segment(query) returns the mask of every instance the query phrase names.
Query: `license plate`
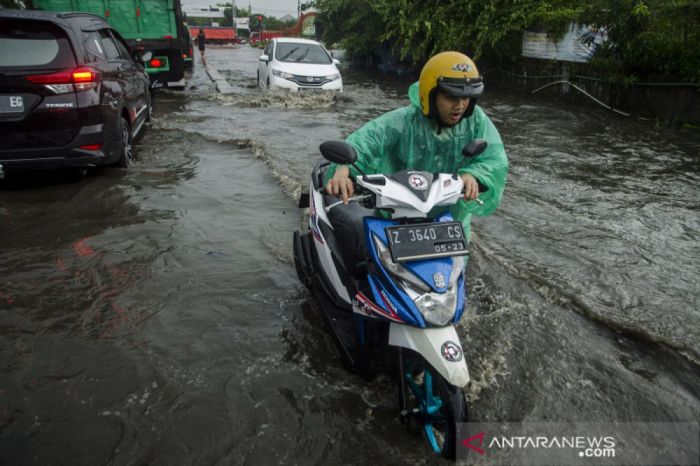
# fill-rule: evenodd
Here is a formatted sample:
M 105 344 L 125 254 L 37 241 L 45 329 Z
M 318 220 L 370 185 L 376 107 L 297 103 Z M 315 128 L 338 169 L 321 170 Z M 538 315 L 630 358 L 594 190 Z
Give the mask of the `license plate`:
M 462 255 L 467 255 L 468 251 L 465 237 L 461 222 L 440 222 L 423 224 L 405 225 L 386 228 L 389 246 L 392 258 L 396 262 L 401 262 Z
M 0 96 L 0 113 L 20 113 L 24 112 L 24 101 L 23 96 Z

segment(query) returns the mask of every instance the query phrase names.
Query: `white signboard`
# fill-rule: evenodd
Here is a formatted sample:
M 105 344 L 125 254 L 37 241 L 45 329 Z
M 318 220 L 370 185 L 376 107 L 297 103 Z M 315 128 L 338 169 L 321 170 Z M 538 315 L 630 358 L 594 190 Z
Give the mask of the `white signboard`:
M 315 16 L 309 16 L 304 20 L 302 32 L 302 36 L 307 37 L 311 37 L 315 36 L 316 29 L 315 28 Z
M 217 11 L 213 11 L 208 9 L 188 9 L 183 11 L 187 17 L 194 18 L 194 17 L 211 18 L 224 18 L 224 13 L 222 8 Z
M 249 18 L 245 17 L 247 18 L 234 18 L 234 23 L 236 28 L 239 29 L 243 29 L 250 30 L 249 25 Z
M 571 23 L 567 32 L 559 41 L 552 40 L 546 33 L 532 32 L 527 31 L 523 33 L 522 50 L 522 55 L 526 57 L 542 59 L 577 62 L 588 62 L 599 45 L 606 40 L 607 35 L 604 31 Z

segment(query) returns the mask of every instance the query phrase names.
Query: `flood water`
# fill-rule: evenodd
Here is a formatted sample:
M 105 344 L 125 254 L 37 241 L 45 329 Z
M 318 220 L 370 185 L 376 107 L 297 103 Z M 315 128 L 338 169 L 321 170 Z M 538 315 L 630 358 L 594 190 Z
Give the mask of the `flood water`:
M 408 83 L 344 69 L 345 92 L 336 96 L 259 90 L 255 79 L 258 51 L 245 46 L 234 49 L 210 49 L 206 55 L 236 91 L 230 95 L 219 95 L 199 65 L 186 92 L 160 92 L 156 98 L 156 119 L 136 146 L 138 162 L 127 171 L 101 168 L 77 183 L 49 173 L 0 182 L 0 464 L 441 464 L 418 434 L 398 423 L 394 388 L 387 376 L 368 382 L 345 370 L 312 298 L 296 278 L 291 245 L 292 232 L 304 224 L 296 202 L 318 157 L 320 142 L 344 137 L 369 119 L 405 103 Z M 472 421 L 692 421 L 700 419 L 700 242 L 700 138 L 694 132 L 672 132 L 645 121 L 620 117 L 597 108 L 558 102 L 550 96 L 511 94 L 489 89 L 480 102 L 501 132 L 512 165 L 503 204 L 494 216 L 475 219 L 469 272 L 470 300 L 459 330 L 473 381 L 467 392 Z

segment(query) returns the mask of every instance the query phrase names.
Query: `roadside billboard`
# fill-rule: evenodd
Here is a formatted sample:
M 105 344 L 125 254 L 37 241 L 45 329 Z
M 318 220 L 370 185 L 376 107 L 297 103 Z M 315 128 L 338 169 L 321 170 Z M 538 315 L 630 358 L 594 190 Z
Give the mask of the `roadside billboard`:
M 523 32 L 522 51 L 522 56 L 532 58 L 576 62 L 582 63 L 588 62 L 600 44 L 604 42 L 607 38 L 605 31 L 589 26 L 571 23 L 567 31 L 561 39 L 555 41 L 552 37 L 545 32 L 535 32 L 527 31 Z
M 302 30 L 302 37 L 315 37 L 316 31 L 315 22 L 316 16 L 307 16 L 304 20 Z
M 183 10 L 187 17 L 195 18 L 224 18 L 224 13 L 223 9 L 204 9 L 188 8 Z
M 247 18 L 234 18 L 234 22 L 236 29 L 241 30 L 241 29 L 250 30 L 249 23 L 249 18 L 245 17 Z

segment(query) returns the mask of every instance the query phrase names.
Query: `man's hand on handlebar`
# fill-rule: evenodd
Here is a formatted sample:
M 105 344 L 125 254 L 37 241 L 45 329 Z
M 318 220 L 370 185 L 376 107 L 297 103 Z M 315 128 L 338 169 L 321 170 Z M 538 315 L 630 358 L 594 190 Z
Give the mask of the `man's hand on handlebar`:
M 479 186 L 477 181 L 475 177 L 468 173 L 463 173 L 461 177 L 464 184 L 464 200 L 476 200 L 479 194 Z
M 327 194 L 342 198 L 344 204 L 348 204 L 348 200 L 354 193 L 354 186 L 349 174 L 349 168 L 346 166 L 338 166 L 334 174 L 325 187 Z M 477 195 L 478 193 L 478 186 L 477 188 Z

